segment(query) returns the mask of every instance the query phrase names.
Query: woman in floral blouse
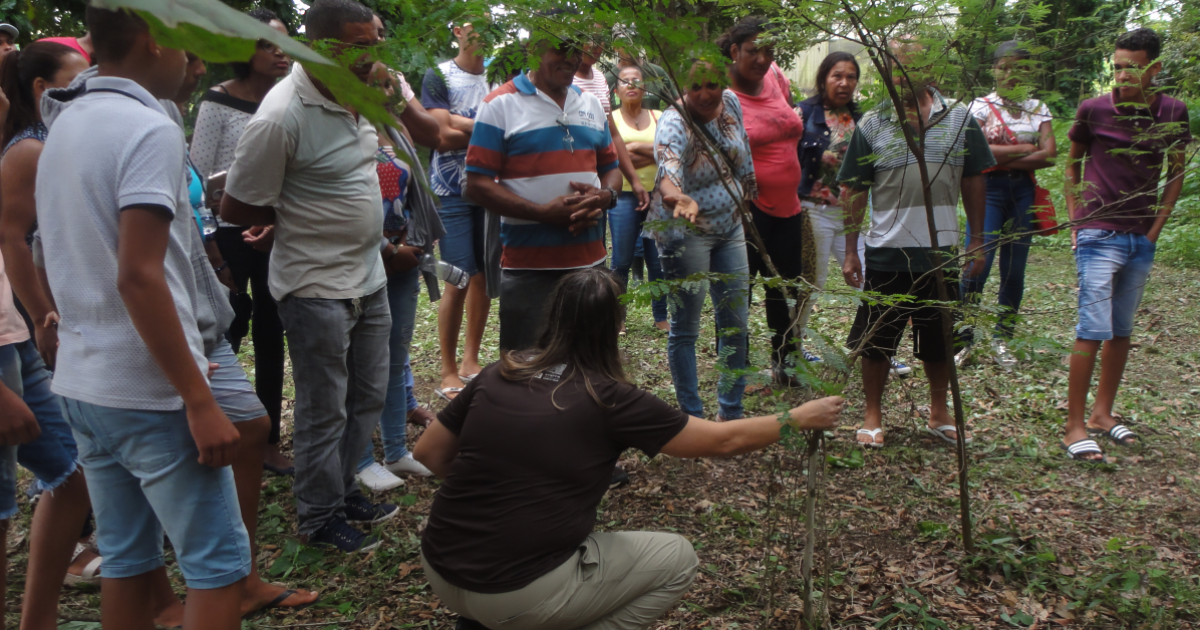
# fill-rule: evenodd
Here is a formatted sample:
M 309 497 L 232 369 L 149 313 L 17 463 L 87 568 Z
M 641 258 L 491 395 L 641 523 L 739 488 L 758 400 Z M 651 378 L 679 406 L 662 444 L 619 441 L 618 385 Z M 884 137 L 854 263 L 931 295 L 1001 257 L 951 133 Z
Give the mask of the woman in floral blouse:
M 1003 368 L 1010 370 L 1018 363 L 1006 345 L 1013 335 L 1018 311 L 1023 297 L 1025 269 L 1033 232 L 1033 207 L 1036 185 L 1034 171 L 1055 165 L 1056 144 L 1051 122 L 1051 114 L 1046 104 L 1036 99 L 1014 100 L 1021 84 L 1020 78 L 1029 62 L 1029 53 L 1013 41 L 1000 43 L 995 54 L 994 74 L 997 81 L 997 91 L 974 101 L 970 110 L 981 126 L 998 165 L 987 172 L 987 202 L 984 226 L 985 268 L 976 278 L 962 277 L 961 294 L 965 302 L 976 303 L 980 301 L 997 249 L 1000 254 L 999 304 L 1001 312 L 991 342 L 994 359 Z M 970 353 L 973 331 L 966 329 L 962 341 L 966 346 L 955 359 L 962 365 Z
M 655 193 L 647 221 L 647 231 L 660 245 L 662 267 L 667 280 L 681 280 L 698 273 L 720 274 L 722 279 L 680 288 L 672 308 L 668 355 L 678 403 L 687 414 L 704 417 L 698 386 L 695 348 L 706 286 L 712 297 L 719 331 L 718 352 L 729 370 L 745 369 L 747 358 L 748 261 L 738 204 L 759 196 L 739 99 L 724 87 L 724 75 L 707 63 L 697 63 L 691 70 L 690 86 L 679 103 L 668 109 L 659 120 L 655 138 L 655 154 L 658 170 Z M 730 387 L 729 376 L 722 374 L 718 388 L 719 416 L 727 420 L 743 417 L 744 377 L 737 377 Z M 681 105 L 702 131 L 691 128 L 677 108 Z M 720 155 L 707 148 L 714 143 Z

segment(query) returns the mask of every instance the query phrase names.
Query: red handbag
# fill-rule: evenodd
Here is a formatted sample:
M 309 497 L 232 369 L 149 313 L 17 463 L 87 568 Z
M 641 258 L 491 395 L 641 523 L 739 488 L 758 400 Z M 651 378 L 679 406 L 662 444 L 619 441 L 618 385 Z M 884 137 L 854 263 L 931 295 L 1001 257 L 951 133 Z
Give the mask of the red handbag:
M 1028 172 L 1035 187 L 1033 206 L 1035 215 L 1033 223 L 1033 227 L 1036 233 L 1047 236 L 1057 234 L 1059 230 L 1056 212 L 1049 190 L 1038 185 L 1034 172 Z M 1018 144 L 1016 135 L 1008 127 L 998 109 L 990 100 L 984 99 L 1007 133 L 1010 140 L 1013 144 Z

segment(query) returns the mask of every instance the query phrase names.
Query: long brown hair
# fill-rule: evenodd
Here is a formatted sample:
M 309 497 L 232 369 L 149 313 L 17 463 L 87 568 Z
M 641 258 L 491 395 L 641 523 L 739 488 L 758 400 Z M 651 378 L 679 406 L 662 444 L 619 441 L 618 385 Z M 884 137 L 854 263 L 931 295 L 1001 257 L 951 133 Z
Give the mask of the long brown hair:
M 0 66 L 0 86 L 11 105 L 3 129 L 3 148 L 19 133 L 39 120 L 38 103 L 34 102 L 33 83 L 38 77 L 50 83 L 62 67 L 64 58 L 71 54 L 79 54 L 75 49 L 59 43 L 38 41 L 28 45 L 23 50 L 9 52 Z
M 589 394 L 599 405 L 608 406 L 598 397 L 588 372 L 623 383 L 629 383 L 624 371 L 618 346 L 619 329 L 624 317 L 624 308 L 620 300 L 623 289 L 613 272 L 596 267 L 577 271 L 564 276 L 556 285 L 549 300 L 544 327 L 537 349 L 527 352 L 508 352 L 501 357 L 500 376 L 510 381 L 528 381 L 542 373 L 563 364 L 568 366 L 554 391 L 576 376 L 581 377 Z

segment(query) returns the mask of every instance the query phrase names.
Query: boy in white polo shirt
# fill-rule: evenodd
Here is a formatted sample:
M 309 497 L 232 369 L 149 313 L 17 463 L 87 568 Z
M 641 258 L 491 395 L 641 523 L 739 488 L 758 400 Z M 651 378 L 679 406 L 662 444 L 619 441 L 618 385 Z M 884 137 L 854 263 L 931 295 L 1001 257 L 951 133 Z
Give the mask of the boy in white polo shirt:
M 184 78 L 185 52 L 159 46 L 142 20 L 130 13 L 88 8 L 87 19 L 100 69 L 46 123 L 52 130 L 41 156 L 51 167 L 42 168 L 36 197 L 47 275 L 61 315 L 59 361 L 52 389 L 61 396 L 76 438 L 97 518 L 98 543 L 103 556 L 103 624 L 106 629 L 149 628 L 153 623 L 145 595 L 151 587 L 155 570 L 163 565 L 162 536 L 166 530 L 189 589 L 184 628 L 237 629 L 242 591 L 251 563 L 249 540 L 241 518 L 230 464 L 236 452 L 239 434 L 215 401 L 205 376 L 209 366 L 196 319 L 197 286 L 189 258 L 193 224 L 184 176 L 186 146 L 182 132 L 156 100 L 173 96 Z M 64 179 L 52 175 L 64 168 L 74 176 Z

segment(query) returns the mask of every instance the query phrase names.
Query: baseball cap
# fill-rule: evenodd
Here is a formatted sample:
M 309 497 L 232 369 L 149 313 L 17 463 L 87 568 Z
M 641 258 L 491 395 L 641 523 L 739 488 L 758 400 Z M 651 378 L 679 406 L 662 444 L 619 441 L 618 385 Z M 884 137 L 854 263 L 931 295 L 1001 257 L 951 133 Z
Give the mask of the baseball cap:
M 4 32 L 9 34 L 14 40 L 19 37 L 19 30 L 14 26 L 10 24 L 6 23 L 0 23 L 0 32 Z

